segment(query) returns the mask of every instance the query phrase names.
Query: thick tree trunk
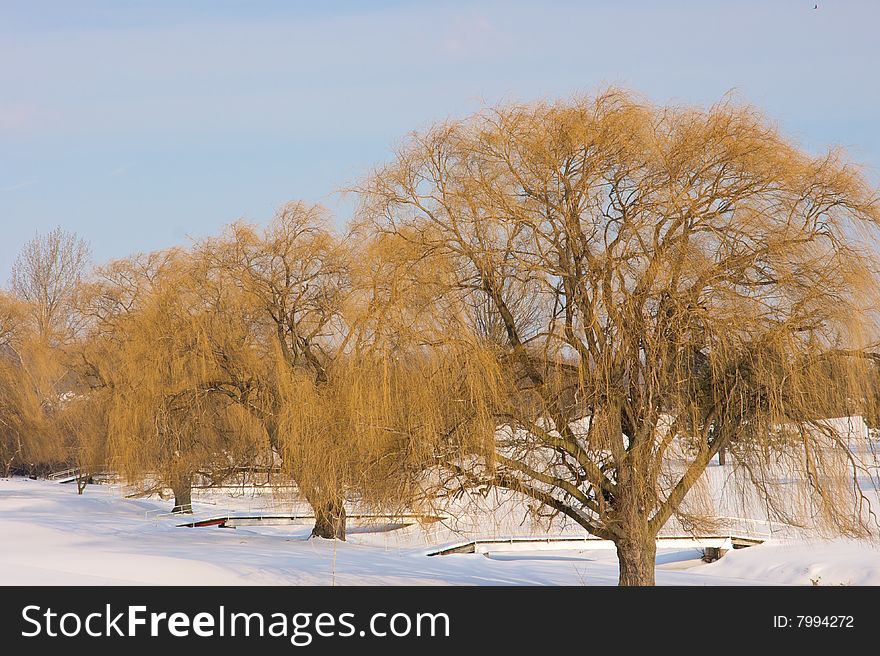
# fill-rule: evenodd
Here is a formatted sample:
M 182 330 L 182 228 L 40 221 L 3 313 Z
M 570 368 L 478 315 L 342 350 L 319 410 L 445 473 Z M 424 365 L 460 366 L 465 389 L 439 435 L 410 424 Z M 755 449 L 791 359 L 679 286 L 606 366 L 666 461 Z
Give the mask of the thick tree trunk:
M 656 531 L 649 528 L 649 520 L 651 504 L 650 481 L 646 481 L 642 472 L 646 471 L 644 450 L 631 450 L 627 453 L 628 459 L 618 468 L 617 496 L 615 500 L 615 533 L 619 536 L 615 541 L 619 564 L 619 586 L 653 586 L 655 581 Z
M 338 539 L 344 541 L 346 538 L 346 516 L 343 500 L 337 500 L 313 505 L 315 510 L 316 518 L 315 524 L 311 536 L 329 539 Z
M 617 540 L 616 545 L 620 569 L 619 580 L 619 586 L 653 586 L 655 582 L 656 539 L 652 536 L 638 539 Z
M 176 476 L 172 482 L 172 488 L 175 498 L 172 513 L 192 513 L 192 475 L 188 473 L 183 473 Z
M 719 449 L 718 454 L 718 462 L 719 466 L 724 466 L 726 463 L 726 453 L 724 448 L 723 447 Z

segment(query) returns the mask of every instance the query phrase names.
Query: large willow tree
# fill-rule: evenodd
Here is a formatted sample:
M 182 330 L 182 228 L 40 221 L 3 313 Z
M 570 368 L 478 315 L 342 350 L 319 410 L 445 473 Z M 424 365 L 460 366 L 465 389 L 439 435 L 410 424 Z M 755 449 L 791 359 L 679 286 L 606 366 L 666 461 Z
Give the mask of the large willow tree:
M 495 409 L 499 429 L 489 448 L 482 440 L 463 445 L 457 433 L 434 445 L 434 460 L 461 485 L 502 487 L 519 492 L 617 545 L 621 584 L 653 584 L 657 532 L 679 513 L 712 459 L 724 448 L 750 489 L 760 494 L 777 517 L 849 534 L 864 534 L 871 514 L 859 483 L 868 472 L 845 436 L 827 426 L 824 417 L 873 413 L 871 348 L 876 338 L 877 282 L 875 240 L 880 204 L 857 170 L 836 153 L 813 157 L 794 146 L 754 110 L 725 102 L 708 110 L 653 106 L 613 90 L 590 99 L 502 107 L 416 135 L 363 187 L 363 215 L 376 231 L 406 242 L 421 270 L 435 262 L 447 281 L 441 305 L 458 304 L 475 334 L 494 347 L 515 391 Z M 804 482 L 801 486 L 775 484 L 787 478 Z

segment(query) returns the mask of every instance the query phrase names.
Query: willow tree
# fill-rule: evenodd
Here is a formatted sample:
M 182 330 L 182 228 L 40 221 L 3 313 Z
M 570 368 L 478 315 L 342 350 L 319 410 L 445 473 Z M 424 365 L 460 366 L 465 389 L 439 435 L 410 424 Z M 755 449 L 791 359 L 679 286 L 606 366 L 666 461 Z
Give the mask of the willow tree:
M 461 330 L 458 338 L 439 343 L 434 338 L 454 332 L 449 328 L 459 320 L 457 309 L 438 302 L 445 278 L 435 267 L 416 276 L 407 243 L 397 239 L 373 239 L 355 232 L 349 252 L 345 302 L 340 306 L 335 349 L 320 378 L 292 367 L 281 378 L 278 424 L 285 446 L 285 462 L 298 463 L 297 482 L 311 497 L 330 490 L 342 500 L 356 498 L 360 506 L 388 513 L 431 511 L 434 485 L 425 485 L 425 463 L 433 460 L 435 452 L 454 442 L 463 456 L 466 451 L 484 450 L 494 435 L 495 419 L 492 411 L 500 405 L 499 385 L 491 383 L 502 376 L 493 353 Z
M 3 435 L 0 451 L 6 474 L 14 467 L 33 473 L 70 464 L 73 456 L 68 432 L 63 427 L 62 413 L 73 392 L 73 378 L 67 368 L 64 347 L 75 339 L 78 328 L 75 300 L 89 256 L 88 246 L 75 235 L 57 228 L 45 235 L 37 235 L 24 246 L 13 264 L 9 292 L 0 298 L 0 429 Z
M 221 237 L 206 240 L 198 246 L 198 254 L 216 288 L 236 294 L 241 302 L 239 322 L 248 335 L 238 343 L 214 344 L 214 351 L 221 369 L 210 390 L 236 403 L 263 426 L 272 448 L 316 515 L 313 536 L 345 539 L 345 496 L 341 485 L 331 485 L 332 477 L 322 476 L 323 485 L 313 484 L 308 472 L 319 463 L 305 447 L 306 442 L 286 433 L 280 422 L 286 405 L 303 408 L 302 400 L 288 394 L 292 380 L 322 387 L 328 382 L 328 369 L 344 343 L 345 324 L 340 314 L 347 292 L 345 251 L 329 227 L 323 209 L 293 202 L 282 207 L 265 231 L 243 222 L 233 224 Z M 328 450 L 334 437 L 328 434 L 326 442 Z
M 65 404 L 67 389 L 66 370 L 55 349 L 45 342 L 30 320 L 30 306 L 25 302 L 0 292 L 0 464 L 3 475 L 8 476 L 15 470 L 32 474 L 42 473 L 67 464 L 71 458 L 70 442 L 62 428 L 61 413 Z
M 74 459 L 83 480 L 88 480 L 92 474 L 106 469 L 113 459 L 117 459 L 119 442 L 115 441 L 111 452 L 110 414 L 119 390 L 124 389 L 126 368 L 121 364 L 124 357 L 129 351 L 130 337 L 127 326 L 133 322 L 133 316 L 142 311 L 168 273 L 179 254 L 172 250 L 140 254 L 111 261 L 95 267 L 79 285 L 75 295 L 76 322 L 81 328 L 77 339 L 64 346 L 64 358 L 77 391 L 66 405 L 63 417 L 64 429 L 71 439 Z M 140 470 L 132 480 L 141 480 L 146 474 Z
M 214 295 L 215 290 L 207 281 L 197 259 L 185 251 L 179 250 L 114 264 L 99 271 L 88 297 L 87 311 L 92 320 L 92 346 L 79 351 L 87 375 L 94 380 L 90 407 L 105 412 L 105 421 L 85 423 L 105 432 L 110 465 L 130 480 L 171 487 L 175 498 L 173 511 L 187 511 L 191 504 L 191 491 L 197 475 L 208 484 L 222 483 L 244 466 L 258 460 L 265 451 L 264 431 L 242 407 L 209 391 L 220 371 L 215 352 L 216 342 L 241 342 L 245 328 L 222 309 L 235 301 Z M 94 452 L 101 445 L 87 444 Z
M 200 243 L 198 250 L 218 288 L 238 295 L 241 315 L 232 320 L 245 327 L 247 338 L 212 347 L 222 372 L 209 390 L 235 401 L 262 423 L 285 471 L 315 513 L 314 537 L 346 539 L 346 504 L 355 498 L 362 508 L 372 507 L 393 511 L 408 503 L 413 461 L 406 447 L 415 443 L 411 436 L 437 435 L 439 419 L 415 421 L 426 398 L 434 401 L 448 378 L 438 375 L 438 385 L 416 382 L 415 371 L 441 370 L 445 365 L 435 357 L 429 366 L 423 353 L 411 361 L 400 362 L 403 345 L 413 354 L 413 326 L 406 328 L 403 314 L 415 318 L 417 303 L 407 302 L 405 311 L 386 300 L 396 276 L 388 275 L 389 258 L 379 256 L 380 245 L 364 239 L 334 235 L 323 209 L 292 202 L 282 207 L 265 231 L 242 222 L 231 226 L 223 236 Z
M 851 535 L 864 535 L 872 513 L 860 485 L 870 473 L 846 438 L 822 420 L 830 414 L 873 414 L 871 348 L 876 338 L 877 282 L 875 239 L 880 210 L 877 195 L 839 152 L 811 157 L 787 140 L 756 111 L 727 101 L 708 109 L 652 106 L 624 92 L 610 91 L 593 98 L 500 107 L 416 135 L 364 185 L 362 215 L 375 231 L 408 241 L 421 264 L 451 262 L 453 274 L 442 299 L 483 313 L 471 326 L 501 348 L 498 359 L 517 391 L 495 410 L 499 427 L 491 449 L 463 449 L 453 440 L 434 454 L 460 484 L 512 489 L 617 545 L 621 584 L 653 584 L 657 533 L 671 520 L 691 513 L 686 502 L 714 457 L 725 448 L 744 485 L 767 501 L 774 516 Z M 786 478 L 803 485 L 777 485 Z

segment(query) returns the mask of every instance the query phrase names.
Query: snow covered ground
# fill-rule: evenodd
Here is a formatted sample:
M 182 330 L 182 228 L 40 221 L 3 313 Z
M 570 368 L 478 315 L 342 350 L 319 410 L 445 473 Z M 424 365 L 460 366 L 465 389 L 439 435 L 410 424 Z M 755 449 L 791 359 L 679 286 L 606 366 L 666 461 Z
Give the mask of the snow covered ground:
M 17 478 L 0 481 L 0 585 L 145 584 L 220 585 L 254 584 L 379 585 L 616 585 L 618 573 L 614 551 L 546 551 L 428 556 L 438 546 L 480 537 L 542 533 L 540 529 L 520 525 L 521 516 L 514 513 L 479 521 L 416 525 L 384 533 L 375 526 L 351 524 L 347 543 L 308 539 L 310 525 L 235 528 L 180 528 L 181 517 L 167 515 L 170 504 L 159 499 L 126 499 L 120 486 L 92 485 L 79 497 L 74 485 Z M 699 550 L 688 548 L 661 550 L 658 554 L 657 583 L 663 585 L 744 585 L 755 584 L 880 585 L 880 550 L 876 544 L 840 540 L 820 541 L 790 538 L 731 552 L 713 564 L 701 563 Z M 286 502 L 258 496 L 230 496 L 215 492 L 199 496 L 194 504 L 197 518 L 222 515 L 229 509 L 271 511 Z M 579 534 L 563 526 L 566 536 Z

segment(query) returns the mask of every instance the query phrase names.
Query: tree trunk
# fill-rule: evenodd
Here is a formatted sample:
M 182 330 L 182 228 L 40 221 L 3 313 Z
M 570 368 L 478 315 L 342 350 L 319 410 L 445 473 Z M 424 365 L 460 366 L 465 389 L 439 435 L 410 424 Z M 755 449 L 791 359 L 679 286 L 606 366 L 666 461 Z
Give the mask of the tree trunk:
M 93 483 L 93 480 L 90 474 L 81 471 L 77 476 L 76 481 L 77 485 L 77 489 L 78 495 L 82 495 L 87 485 Z
M 651 503 L 650 484 L 646 485 L 643 473 L 649 468 L 644 464 L 646 457 L 643 450 L 632 450 L 627 453 L 628 459 L 618 468 L 618 493 L 615 500 L 615 513 L 614 522 L 618 538 L 614 540 L 617 551 L 619 564 L 619 586 L 653 586 L 655 582 L 656 532 L 649 527 L 649 519 Z
M 172 489 L 175 497 L 174 506 L 172 510 L 173 513 L 192 513 L 192 475 L 189 473 L 181 473 L 174 477 L 172 484 Z
M 316 520 L 311 536 L 329 539 L 338 539 L 344 541 L 346 538 L 346 516 L 343 500 L 336 500 L 314 505 Z
M 656 540 L 651 536 L 641 539 L 617 540 L 616 545 L 620 569 L 619 580 L 619 586 L 655 586 L 655 574 Z
M 12 467 L 14 462 L 18 456 L 20 456 L 22 449 L 21 439 L 19 435 L 17 438 L 17 448 L 12 454 L 8 461 L 5 462 L 5 468 L 4 477 L 7 478 L 11 477 Z
M 724 466 L 726 463 L 726 459 L 725 450 L 723 447 L 719 449 L 718 454 L 718 462 L 719 466 Z

